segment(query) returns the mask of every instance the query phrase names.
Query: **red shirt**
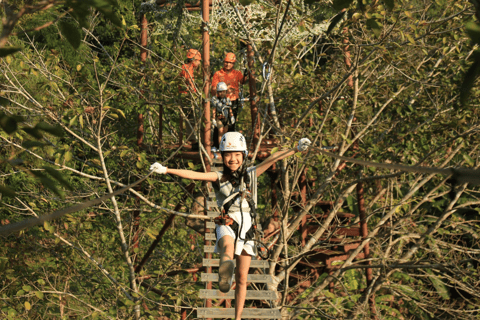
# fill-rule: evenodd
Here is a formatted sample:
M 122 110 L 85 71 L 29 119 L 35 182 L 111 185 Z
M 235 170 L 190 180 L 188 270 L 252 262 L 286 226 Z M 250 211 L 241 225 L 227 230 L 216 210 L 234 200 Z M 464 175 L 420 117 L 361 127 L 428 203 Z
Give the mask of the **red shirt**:
M 227 97 L 232 101 L 236 101 L 239 97 L 239 83 L 245 83 L 243 75 L 240 71 L 232 69 L 230 72 L 226 73 L 223 67 L 222 69 L 216 72 L 213 77 L 212 84 L 212 95 L 216 97 L 216 87 L 219 82 L 225 82 L 228 88 L 227 91 Z
M 188 85 L 193 92 L 197 92 L 194 83 L 194 67 L 192 63 L 189 63 L 187 64 L 182 65 L 182 70 L 179 75 L 180 76 L 183 83 L 179 85 L 178 90 L 179 88 L 179 93 L 185 94 L 188 93 L 188 89 L 184 85 Z

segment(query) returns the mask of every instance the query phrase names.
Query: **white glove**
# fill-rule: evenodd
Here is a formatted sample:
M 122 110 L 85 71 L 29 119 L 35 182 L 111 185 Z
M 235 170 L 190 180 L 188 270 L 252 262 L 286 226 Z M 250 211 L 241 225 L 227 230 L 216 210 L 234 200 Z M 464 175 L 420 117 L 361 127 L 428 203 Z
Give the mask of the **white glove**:
M 231 119 L 231 124 L 234 124 L 235 123 L 235 119 L 234 116 L 231 116 L 231 117 L 230 121 Z
M 303 138 L 299 140 L 297 148 L 300 151 L 306 151 L 311 144 L 311 141 L 307 138 Z
M 217 127 L 217 124 L 216 119 L 213 119 L 212 121 L 212 125 L 213 127 Z
M 152 171 L 159 174 L 166 174 L 167 170 L 167 167 L 164 166 L 157 162 L 154 163 L 154 164 L 150 166 L 150 171 Z

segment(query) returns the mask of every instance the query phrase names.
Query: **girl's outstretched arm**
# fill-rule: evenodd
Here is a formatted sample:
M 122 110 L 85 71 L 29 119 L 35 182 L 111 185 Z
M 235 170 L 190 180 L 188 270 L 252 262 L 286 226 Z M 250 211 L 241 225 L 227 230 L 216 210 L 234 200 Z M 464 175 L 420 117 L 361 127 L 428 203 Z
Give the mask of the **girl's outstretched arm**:
M 161 174 L 170 174 L 178 176 L 182 178 L 193 180 L 214 182 L 218 180 L 218 175 L 214 172 L 210 172 L 206 173 L 189 170 L 179 169 L 174 169 L 168 168 L 156 162 L 149 168 L 156 173 Z
M 300 151 L 306 151 L 312 142 L 307 138 L 303 138 L 301 139 L 300 139 L 298 144 L 296 148 L 294 148 L 287 150 L 282 151 L 275 153 L 266 159 L 256 167 L 256 172 L 257 176 L 259 176 L 263 173 L 272 165 L 276 162 L 292 155 Z

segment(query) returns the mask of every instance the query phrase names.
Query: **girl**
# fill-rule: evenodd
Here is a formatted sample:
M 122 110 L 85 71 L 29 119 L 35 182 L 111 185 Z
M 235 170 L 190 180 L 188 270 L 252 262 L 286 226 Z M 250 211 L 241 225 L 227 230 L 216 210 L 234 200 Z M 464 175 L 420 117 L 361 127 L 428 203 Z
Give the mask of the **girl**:
M 219 287 L 222 292 L 228 292 L 231 287 L 234 269 L 233 259 L 235 254 L 237 269 L 235 276 L 236 285 L 235 292 L 235 319 L 240 319 L 244 306 L 247 288 L 247 277 L 252 256 L 256 256 L 253 241 L 245 241 L 247 232 L 252 225 L 249 203 L 242 197 L 228 197 L 240 191 L 240 180 L 250 180 L 254 195 L 256 191 L 256 177 L 262 174 L 277 161 L 292 155 L 298 151 L 306 151 L 311 143 L 307 138 L 300 139 L 297 148 L 275 153 L 260 164 L 243 170 L 244 165 L 248 154 L 246 140 L 240 132 L 228 132 L 223 135 L 220 144 L 220 149 L 223 161 L 223 171 L 205 173 L 186 170 L 168 168 L 156 162 L 149 169 L 160 174 L 173 174 L 188 179 L 212 182 L 219 207 L 226 205 L 225 200 L 229 201 L 227 213 L 237 224 L 237 232 L 234 232 L 231 226 L 221 225 L 216 225 L 216 231 L 217 239 L 215 247 L 215 252 L 220 254 L 219 281 Z M 243 177 L 239 173 L 247 172 Z M 238 229 L 242 230 L 238 235 Z

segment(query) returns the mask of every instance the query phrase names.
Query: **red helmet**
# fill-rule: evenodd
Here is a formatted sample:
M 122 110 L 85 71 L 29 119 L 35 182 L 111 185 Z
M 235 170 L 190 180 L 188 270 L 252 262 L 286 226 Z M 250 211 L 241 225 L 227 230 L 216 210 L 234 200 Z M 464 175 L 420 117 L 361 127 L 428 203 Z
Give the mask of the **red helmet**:
M 232 63 L 236 62 L 236 57 L 234 53 L 233 53 L 230 52 L 226 54 L 224 61 L 228 62 L 232 62 Z
M 194 59 L 194 58 L 198 60 L 201 60 L 201 55 L 199 51 L 195 49 L 189 49 L 187 52 L 187 58 L 190 59 Z

